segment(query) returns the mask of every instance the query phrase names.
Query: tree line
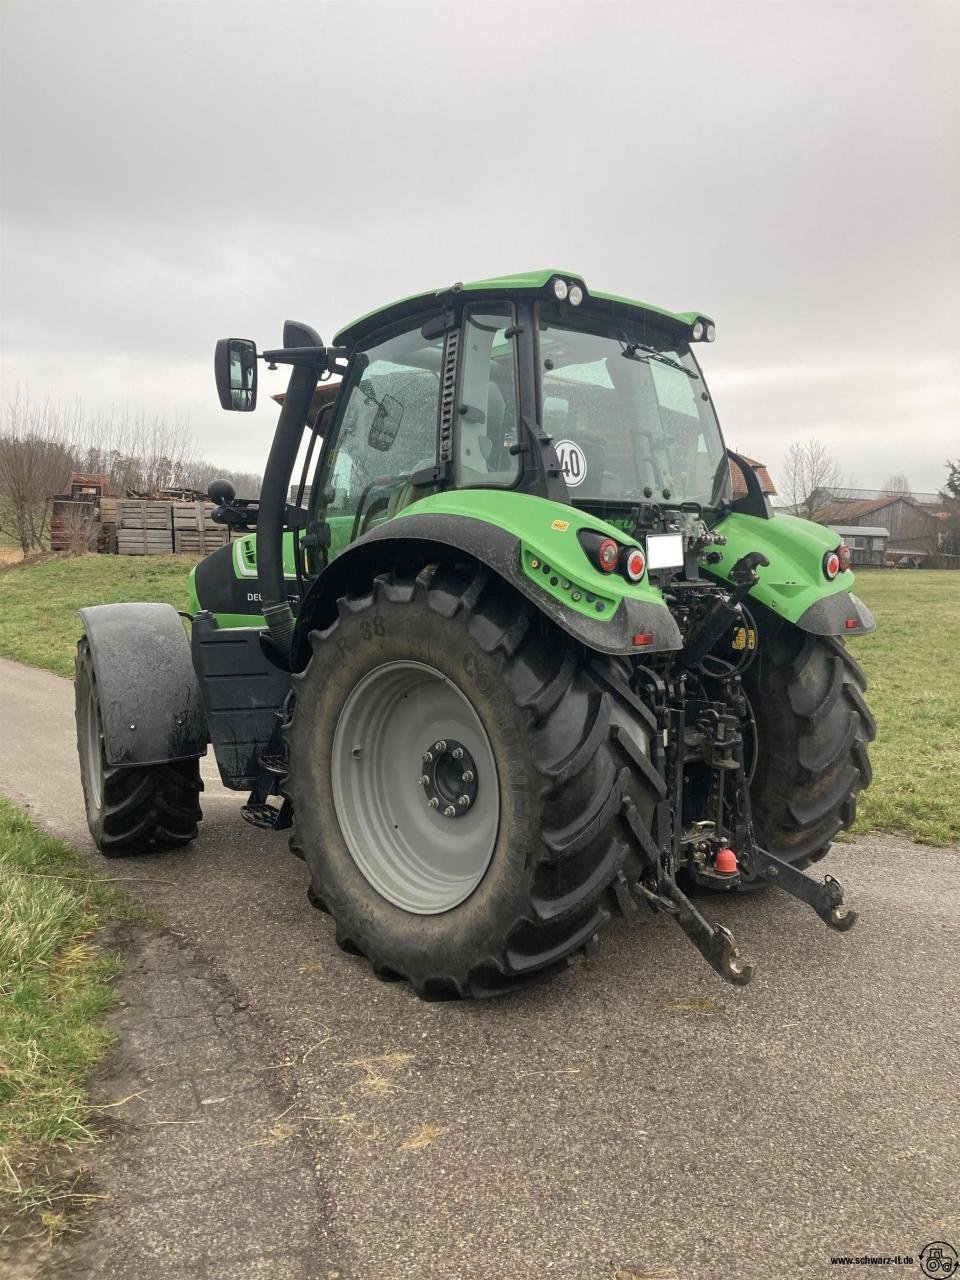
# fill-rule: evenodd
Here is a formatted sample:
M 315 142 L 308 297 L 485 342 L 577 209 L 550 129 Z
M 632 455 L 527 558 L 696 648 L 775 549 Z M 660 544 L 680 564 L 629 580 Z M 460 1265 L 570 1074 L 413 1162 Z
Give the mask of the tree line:
M 0 415 L 0 532 L 20 547 L 24 554 L 48 547 L 54 494 L 69 493 L 72 472 L 102 474 L 107 478 L 108 492 L 122 497 L 130 493 L 151 494 L 170 487 L 205 491 L 213 478 L 228 478 L 242 497 L 259 497 L 261 478 L 258 474 L 228 470 L 205 459 L 184 420 L 127 408 L 87 412 L 81 404 L 66 405 L 49 400 L 38 402 L 19 394 L 5 404 Z

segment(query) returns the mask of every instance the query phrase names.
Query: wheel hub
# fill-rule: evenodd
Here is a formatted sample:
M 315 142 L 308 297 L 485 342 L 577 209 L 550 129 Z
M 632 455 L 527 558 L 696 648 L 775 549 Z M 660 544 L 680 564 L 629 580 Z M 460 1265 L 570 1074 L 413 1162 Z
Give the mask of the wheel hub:
M 331 758 L 331 779 L 337 820 L 347 849 L 360 872 L 383 898 L 406 911 L 429 916 L 453 909 L 477 890 L 493 856 L 500 819 L 500 789 L 496 758 L 484 725 L 469 698 L 447 674 L 413 659 L 390 661 L 369 671 L 347 695 L 334 731 Z
M 453 738 L 436 739 L 423 753 L 421 762 L 423 770 L 418 779 L 418 784 L 423 790 L 426 803 L 449 819 L 455 819 L 466 814 L 476 801 L 479 787 L 477 764 L 465 745 Z

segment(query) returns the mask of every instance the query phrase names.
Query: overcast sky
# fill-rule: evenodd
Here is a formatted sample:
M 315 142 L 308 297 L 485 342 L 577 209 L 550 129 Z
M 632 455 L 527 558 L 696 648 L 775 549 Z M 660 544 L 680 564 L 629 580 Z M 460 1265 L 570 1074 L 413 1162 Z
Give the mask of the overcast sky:
M 592 287 L 717 317 L 718 342 L 700 350 L 728 442 L 776 468 L 791 441 L 817 435 L 832 446 L 851 483 L 872 487 L 904 471 L 915 489 L 939 489 L 946 457 L 960 457 L 960 3 L 442 3 L 34 3 L 2 3 L 2 202 L 0 282 L 3 398 L 19 388 L 100 409 L 115 401 L 187 418 L 207 455 L 232 467 L 262 469 L 277 410 L 265 394 L 283 388 L 283 374 L 264 374 L 262 406 L 252 416 L 220 412 L 211 371 L 215 338 L 233 333 L 278 346 L 285 316 L 311 322 L 328 341 L 341 325 L 383 302 L 451 282 L 546 266 L 578 271 Z

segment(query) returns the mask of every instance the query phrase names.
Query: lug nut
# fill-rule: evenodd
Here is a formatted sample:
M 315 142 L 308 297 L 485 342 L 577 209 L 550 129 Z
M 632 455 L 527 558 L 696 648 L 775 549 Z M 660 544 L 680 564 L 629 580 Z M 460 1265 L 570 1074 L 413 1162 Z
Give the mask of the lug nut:
M 428 751 L 422 755 L 422 764 L 430 764 L 433 759 L 432 753 Z
M 452 752 L 452 759 L 459 760 L 463 758 L 463 752 L 462 748 L 456 747 Z
M 459 805 L 463 808 L 469 807 L 470 803 L 470 798 L 467 794 L 462 794 L 458 799 Z
M 439 806 L 439 799 L 435 796 L 429 800 L 429 807 L 437 809 Z
M 428 775 L 424 774 L 419 777 L 419 785 L 425 786 L 429 783 L 429 779 Z
M 472 770 L 465 770 L 462 775 L 462 781 L 466 783 L 471 783 L 474 779 L 474 775 Z
M 441 740 L 436 743 L 434 748 L 438 753 L 446 750 L 447 745 L 445 740 Z
M 447 805 L 444 810 L 444 814 L 447 818 L 451 818 L 456 816 L 456 809 L 451 805 Z

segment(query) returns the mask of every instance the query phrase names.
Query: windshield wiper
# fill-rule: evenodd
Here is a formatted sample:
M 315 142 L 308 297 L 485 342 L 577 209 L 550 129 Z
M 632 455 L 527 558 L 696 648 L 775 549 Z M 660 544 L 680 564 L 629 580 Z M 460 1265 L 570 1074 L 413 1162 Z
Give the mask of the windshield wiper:
M 629 342 L 621 336 L 622 353 L 624 357 L 631 359 L 645 361 L 652 359 L 656 360 L 682 372 L 692 379 L 698 379 L 699 375 L 679 362 L 666 355 L 654 347 L 641 342 Z M 643 355 L 637 354 L 643 351 Z

